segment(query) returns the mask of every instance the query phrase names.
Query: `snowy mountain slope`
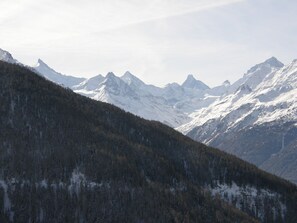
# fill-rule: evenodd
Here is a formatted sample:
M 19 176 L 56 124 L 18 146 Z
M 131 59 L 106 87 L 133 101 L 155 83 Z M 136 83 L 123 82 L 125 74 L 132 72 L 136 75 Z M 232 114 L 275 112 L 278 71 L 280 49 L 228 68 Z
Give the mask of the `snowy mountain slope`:
M 218 86 L 211 89 L 202 82 L 194 78 L 193 75 L 188 75 L 187 79 L 186 79 L 182 85 L 175 83 L 167 84 L 163 90 L 162 97 L 164 97 L 168 102 L 170 104 L 176 109 L 182 111 L 188 115 L 197 110 L 207 106 L 213 102 L 219 97 L 225 93 L 226 93 L 227 89 L 223 89 L 226 87 Z
M 97 76 L 97 78 L 92 78 L 73 88 L 74 92 L 87 96 L 93 99 L 113 104 L 127 111 L 150 120 L 157 120 L 167 124 L 168 125 L 176 127 L 190 120 L 184 113 L 176 110 L 171 106 L 167 102 L 163 97 L 152 95 L 152 91 L 158 93 L 162 90 L 155 87 L 147 85 L 131 74 L 126 72 L 124 76 L 120 77 L 115 76 L 113 73 L 108 73 L 105 77 L 101 76 Z M 92 89 L 89 86 L 97 86 Z
M 245 83 L 239 87 L 235 93 L 226 95 L 226 96 L 215 102 L 208 107 L 202 110 L 192 114 L 194 120 L 186 125 L 179 128 L 182 132 L 187 133 L 187 130 L 197 126 L 202 125 L 211 120 L 223 118 L 230 116 L 229 125 L 230 127 L 240 121 L 243 117 L 254 112 L 256 114 L 253 120 L 249 120 L 249 124 L 257 124 L 283 118 L 291 114 L 293 115 L 292 120 L 294 117 L 294 112 L 290 113 L 287 112 L 286 108 L 290 106 L 290 110 L 294 111 L 296 106 L 294 103 L 296 101 L 295 94 L 297 81 L 296 78 L 296 61 L 293 61 L 291 64 L 279 70 L 273 70 L 269 73 L 266 76 L 262 82 L 255 90 L 252 90 L 250 86 Z
M 144 83 L 144 82 L 128 71 L 124 73 L 124 75 L 119 78 L 126 83 L 129 87 L 140 95 L 145 96 L 149 95 L 160 96 L 162 93 L 162 89 L 152 85 L 148 85 Z
M 97 100 L 113 104 L 127 111 L 147 119 L 159 121 L 173 127 L 177 127 L 190 121 L 190 118 L 187 113 L 201 107 L 206 106 L 214 100 L 203 100 L 205 96 L 209 97 L 203 89 L 208 89 L 208 87 L 200 81 L 196 80 L 192 75 L 189 75 L 186 81 L 188 87 L 186 88 L 177 84 L 168 84 L 165 88 L 161 88 L 151 85 L 146 84 L 128 71 L 122 77 L 117 77 L 112 73 L 108 73 L 105 77 L 100 75 L 87 79 L 82 79 L 82 81 L 77 78 L 63 75 L 55 71 L 44 63 L 43 61 L 39 60 L 38 62 L 38 66 L 34 67 L 36 70 L 48 79 L 59 84 L 61 84 L 70 88 L 75 92 L 91 98 Z M 190 81 L 194 82 L 192 88 Z M 200 88 L 196 87 L 198 82 Z M 188 104 L 192 105 L 189 107 L 186 105 Z
M 231 84 L 227 79 L 226 81 L 224 81 L 221 85 L 208 89 L 207 92 L 209 95 L 220 96 L 221 96 L 227 93 Z
M 75 90 L 79 90 L 92 91 L 97 89 L 100 83 L 104 80 L 104 75 L 103 77 L 100 73 L 99 75 L 93 77 L 85 80 L 77 85 L 72 86 L 72 89 Z
M 233 93 L 227 95 L 216 101 L 208 107 L 200 110 L 192 114 L 193 120 L 178 129 L 194 139 L 219 148 L 236 155 L 259 166 L 264 169 L 284 177 L 297 183 L 297 174 L 296 167 L 297 159 L 292 157 L 292 151 L 297 158 L 297 151 L 293 152 L 292 148 L 296 148 L 296 144 L 288 143 L 297 140 L 297 135 L 291 134 L 289 140 L 285 133 L 289 131 L 295 131 L 297 120 L 297 62 L 295 59 L 291 64 L 277 69 L 274 66 L 258 85 L 252 89 L 246 82 L 242 85 Z M 289 150 L 291 151 L 291 163 L 285 161 Z M 287 174 L 276 167 L 285 166 L 287 170 Z M 278 162 L 275 160 L 279 157 Z
M 251 89 L 255 89 L 263 80 L 268 74 L 281 68 L 285 65 L 279 61 L 274 57 L 272 57 L 261 63 L 256 65 L 249 69 L 245 75 L 241 78 L 230 86 L 228 90 L 229 93 L 234 93 L 240 86 L 244 84 L 249 86 Z
M 203 124 L 209 120 L 227 116 L 227 115 L 233 113 L 232 117 L 230 121 L 235 120 L 235 116 L 237 117 L 237 121 L 241 117 L 241 113 L 238 109 L 238 112 L 233 112 L 245 104 L 250 104 L 251 107 L 258 99 L 255 98 L 254 91 L 259 84 L 263 84 L 263 81 L 271 75 L 278 71 L 282 67 L 282 63 L 277 60 L 276 58 L 272 57 L 264 62 L 253 67 L 241 78 L 237 81 L 231 85 L 226 80 L 220 88 L 225 85 L 224 91 L 220 95 L 224 97 L 218 97 L 216 101 L 210 105 L 201 110 L 199 110 L 189 115 L 194 119 L 192 121 L 182 126 L 178 127 L 178 130 L 186 134 L 194 128 Z M 209 90 L 210 91 L 216 88 L 214 88 Z M 246 108 L 249 105 L 245 105 Z
M 62 85 L 69 88 L 79 84 L 85 80 L 85 78 L 79 78 L 71 76 L 64 75 L 60 73 L 57 72 L 51 68 L 45 63 L 40 59 L 38 59 L 38 61 L 36 65 L 32 68 L 36 70 L 36 71 L 47 79 L 60 85 Z
M 207 106 L 217 99 L 221 95 L 226 92 L 226 86 L 220 86 L 211 90 L 207 85 L 200 81 L 195 79 L 193 75 L 189 75 L 182 85 L 174 83 L 169 84 L 162 88 L 146 84 L 128 71 L 123 76 L 118 77 L 111 73 L 106 76 L 98 75 L 88 79 L 64 75 L 49 67 L 46 63 L 39 59 L 37 65 L 31 68 L 44 77 L 60 85 L 70 88 L 77 93 L 84 95 L 93 99 L 102 101 L 113 104 L 127 111 L 147 119 L 160 121 L 172 127 L 177 127 L 192 120 L 189 114 L 196 110 Z M 7 52 L 8 56 L 12 56 Z

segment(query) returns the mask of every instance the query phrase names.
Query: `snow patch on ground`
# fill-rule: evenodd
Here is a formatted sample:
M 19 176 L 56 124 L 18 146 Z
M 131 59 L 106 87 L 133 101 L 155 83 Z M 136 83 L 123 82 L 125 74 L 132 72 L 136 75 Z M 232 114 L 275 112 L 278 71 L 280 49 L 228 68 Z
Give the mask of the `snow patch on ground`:
M 70 179 L 70 183 L 68 187 L 68 189 L 69 193 L 73 195 L 74 194 L 78 197 L 81 190 L 81 189 L 86 188 L 90 189 L 99 188 L 106 187 L 104 188 L 109 188 L 110 186 L 111 185 L 107 182 L 102 182 L 98 183 L 93 181 L 88 180 L 84 174 L 77 169 L 75 169 L 74 171 L 73 169 L 72 175 Z
M 264 198 L 268 198 L 272 201 L 277 201 L 279 205 L 279 210 L 273 209 L 274 218 L 276 219 L 278 213 L 279 215 L 279 211 L 283 220 L 286 214 L 286 208 L 285 204 L 281 202 L 281 195 L 278 194 L 267 189 L 258 189 L 254 187 L 247 186 L 243 187 L 239 186 L 235 183 L 233 181 L 231 185 L 223 184 L 218 183 L 216 187 L 209 189 L 213 197 L 214 196 L 219 195 L 223 199 L 229 203 L 235 205 L 237 208 L 242 209 L 248 208 L 254 211 L 254 213 L 258 218 L 263 220 L 264 216 L 264 212 L 263 208 L 265 204 Z

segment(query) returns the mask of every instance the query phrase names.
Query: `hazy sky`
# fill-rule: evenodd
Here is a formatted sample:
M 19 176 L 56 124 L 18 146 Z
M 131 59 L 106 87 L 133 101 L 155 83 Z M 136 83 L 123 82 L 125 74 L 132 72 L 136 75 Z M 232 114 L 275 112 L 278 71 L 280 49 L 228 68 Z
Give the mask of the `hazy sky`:
M 69 75 L 89 77 L 111 71 L 121 75 L 128 70 L 146 82 L 161 86 L 170 82 L 182 82 L 189 73 L 211 86 L 218 85 L 228 78 L 232 82 L 241 77 L 248 68 L 274 55 L 286 64 L 297 57 L 297 0 L 291 0 L 70 0 L 0 0 L 0 48 L 7 50 L 12 53 L 15 58 L 26 64 L 33 65 L 39 57 L 56 70 Z

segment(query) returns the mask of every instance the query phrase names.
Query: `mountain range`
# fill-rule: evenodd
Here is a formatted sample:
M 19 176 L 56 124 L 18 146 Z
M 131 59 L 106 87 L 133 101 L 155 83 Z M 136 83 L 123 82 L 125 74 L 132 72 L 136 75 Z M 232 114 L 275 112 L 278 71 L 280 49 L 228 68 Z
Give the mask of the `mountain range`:
M 75 92 L 93 99 L 113 104 L 131 113 L 149 120 L 156 120 L 168 125 L 196 140 L 228 152 L 256 165 L 261 168 L 291 181 L 297 184 L 297 112 L 296 108 L 297 64 L 296 59 L 289 64 L 285 65 L 273 57 L 263 62 L 258 64 L 251 68 L 238 80 L 232 84 L 226 80 L 222 85 L 211 88 L 202 82 L 195 79 L 193 75 L 189 75 L 183 84 L 171 83 L 162 88 L 146 84 L 128 71 L 121 77 L 109 72 L 106 76 L 100 75 L 87 79 L 64 75 L 52 69 L 39 58 L 37 65 L 30 68 L 47 79 L 65 87 L 69 88 Z M 12 63 L 18 63 L 9 53 L 2 50 L 0 58 L 5 61 Z
M 51 82 L 36 73 L 32 68 L 0 61 L 0 146 L 0 222 L 7 222 L 207 222 L 297 222 L 297 186 L 287 181 L 263 171 L 252 165 L 236 157 L 193 140 L 170 127 L 159 122 L 145 120 L 108 103 L 97 101 L 75 93 L 70 89 Z M 109 86 L 114 94 L 132 94 L 129 88 L 120 90 L 112 88 L 114 83 L 122 84 L 110 73 L 101 87 Z

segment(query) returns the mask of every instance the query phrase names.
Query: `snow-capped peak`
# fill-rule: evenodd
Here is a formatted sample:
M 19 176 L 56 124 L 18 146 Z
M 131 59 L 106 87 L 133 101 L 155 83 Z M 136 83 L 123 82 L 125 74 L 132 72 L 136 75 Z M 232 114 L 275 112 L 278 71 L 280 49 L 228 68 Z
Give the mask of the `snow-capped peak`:
M 192 74 L 189 74 L 187 77 L 187 78 L 182 85 L 182 87 L 187 88 L 201 90 L 205 90 L 210 88 L 207 85 L 200 81 L 196 79 L 195 78 Z
M 142 81 L 138 78 L 128 71 L 126 71 L 122 77 L 121 75 L 121 78 L 125 83 L 129 85 L 134 85 L 132 84 L 136 85 L 141 86 L 139 85 L 144 85 L 144 82 Z
M 285 65 L 277 59 L 278 58 L 272 57 L 266 60 L 262 63 L 256 65 L 251 68 L 247 71 L 247 74 L 255 72 L 257 70 L 261 69 L 263 67 L 280 68 L 281 68 Z
M 245 73 L 243 77 L 238 80 L 233 84 L 229 87 L 228 92 L 232 93 L 236 92 L 239 87 L 244 84 L 247 85 L 253 90 L 268 76 L 272 73 L 276 72 L 284 66 L 284 64 L 279 61 L 274 57 L 271 57 L 263 62 L 256 65 L 251 68 Z
M 0 60 L 3 61 L 10 63 L 18 63 L 18 61 L 14 59 L 10 53 L 9 52 L 4 50 L 0 48 Z

